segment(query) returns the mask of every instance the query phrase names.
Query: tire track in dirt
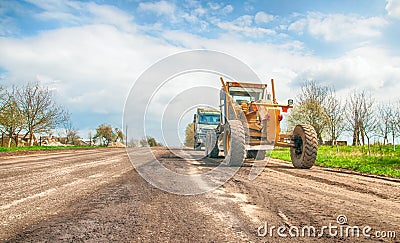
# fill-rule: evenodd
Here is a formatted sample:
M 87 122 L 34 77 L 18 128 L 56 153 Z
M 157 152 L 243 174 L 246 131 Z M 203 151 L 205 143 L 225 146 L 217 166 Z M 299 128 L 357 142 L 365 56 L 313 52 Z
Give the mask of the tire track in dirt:
M 0 184 L 0 191 L 2 191 L 2 196 L 0 200 L 0 240 L 3 239 L 14 232 L 61 212 L 72 202 L 100 187 L 104 184 L 114 180 L 122 174 L 131 169 L 131 167 L 123 150 L 117 150 L 101 151 L 76 156 L 76 153 L 69 155 L 63 154 L 60 159 L 53 156 L 42 156 L 48 165 L 30 170 L 28 166 L 24 167 L 23 177 L 17 174 L 15 180 L 12 176 L 12 169 L 4 170 L 0 173 L 10 173 L 5 183 Z M 29 157 L 23 163 L 29 163 L 29 158 L 36 162 L 38 158 Z M 33 163 L 34 168 L 37 165 Z
M 262 210 L 260 211 L 271 210 L 277 214 L 283 213 L 293 225 L 308 225 L 321 226 L 336 222 L 336 217 L 340 214 L 345 214 L 349 219 L 351 224 L 360 226 L 365 225 L 371 226 L 375 230 L 394 230 L 400 233 L 400 205 L 395 196 L 400 193 L 400 184 L 377 179 L 361 179 L 361 181 L 371 181 L 370 184 L 373 188 L 375 180 L 385 192 L 380 194 L 370 192 L 370 190 L 359 190 L 360 185 L 356 183 L 352 185 L 341 187 L 342 182 L 335 181 L 331 172 L 325 172 L 325 179 L 321 179 L 316 176 L 313 176 L 314 170 L 299 170 L 279 166 L 269 165 L 259 177 L 253 181 L 248 180 L 249 168 L 242 168 L 236 177 L 247 189 L 242 189 L 243 193 L 247 193 L 253 196 L 252 198 Z M 353 175 L 351 179 L 357 181 L 360 179 Z M 256 193 L 253 191 L 262 191 L 265 193 Z M 271 216 L 266 215 L 266 220 Z M 320 170 L 316 166 L 315 170 Z
M 108 152 L 98 156 L 93 160 L 89 162 L 86 160 L 80 160 L 90 157 L 95 156 L 95 153 L 84 153 L 84 155 L 76 156 L 74 154 L 70 156 L 63 156 L 59 159 L 53 159 L 53 155 L 49 157 L 45 156 L 44 158 L 46 165 L 38 169 L 35 164 L 31 168 L 27 169 L 18 168 L 5 170 L 0 170 L 0 178 L 1 187 L 3 191 L 2 195 L 3 203 L 16 197 L 27 196 L 32 193 L 39 193 L 47 185 L 58 186 L 74 178 L 79 178 L 77 171 L 85 170 L 91 167 L 101 166 L 106 160 L 113 159 L 121 155 L 121 151 L 106 151 Z
M 80 150 L 76 151 L 69 152 L 51 153 L 47 153 L 41 154 L 40 152 L 36 154 L 29 156 L 12 156 L 2 157 L 2 162 L 0 162 L 0 170 L 14 169 L 17 168 L 23 169 L 24 167 L 28 167 L 32 169 L 34 168 L 38 168 L 54 166 L 45 161 L 50 160 L 54 160 L 66 162 L 76 161 L 77 159 L 86 157 L 92 155 L 99 154 L 94 150 Z M 111 150 L 105 153 L 114 153 L 116 152 Z
M 400 187 L 400 179 L 380 177 L 370 177 L 359 174 L 343 173 L 338 173 L 332 169 L 328 170 L 325 168 L 316 166 L 309 170 L 297 170 L 291 167 L 291 165 L 283 161 L 276 160 L 272 160 L 268 169 L 269 169 L 288 174 L 293 176 L 300 177 L 331 185 L 338 186 L 353 191 L 368 194 L 372 194 L 383 199 L 387 199 L 396 200 L 400 199 L 399 191 Z

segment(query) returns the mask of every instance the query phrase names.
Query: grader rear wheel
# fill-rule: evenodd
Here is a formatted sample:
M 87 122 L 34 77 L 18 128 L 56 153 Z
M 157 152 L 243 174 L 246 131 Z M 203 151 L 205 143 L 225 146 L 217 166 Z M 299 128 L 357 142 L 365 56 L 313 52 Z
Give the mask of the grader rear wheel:
M 224 130 L 224 148 L 225 160 L 229 166 L 241 166 L 245 158 L 246 153 L 245 144 L 245 131 L 243 127 L 242 122 L 238 120 L 229 120 Z
M 219 151 L 216 132 L 214 131 L 208 131 L 206 135 L 205 152 L 206 157 L 213 158 L 217 158 L 219 154 Z
M 311 168 L 314 164 L 317 156 L 318 146 L 318 142 L 317 135 L 314 128 L 310 125 L 306 124 L 302 124 L 296 126 L 293 132 L 294 147 L 290 147 L 290 152 L 292 163 L 295 168 L 307 169 Z

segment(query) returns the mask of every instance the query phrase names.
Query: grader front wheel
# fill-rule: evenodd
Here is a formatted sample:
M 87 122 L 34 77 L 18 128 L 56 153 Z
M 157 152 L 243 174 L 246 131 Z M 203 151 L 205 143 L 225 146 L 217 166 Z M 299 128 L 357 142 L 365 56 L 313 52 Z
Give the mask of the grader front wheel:
M 241 120 L 231 120 L 225 125 L 224 134 L 224 148 L 225 160 L 229 166 L 241 166 L 245 158 L 246 153 L 245 144 L 245 131 L 242 124 Z
M 295 168 L 307 169 L 311 168 L 314 164 L 317 156 L 318 146 L 318 141 L 316 132 L 313 126 L 306 124 L 302 124 L 296 126 L 293 132 L 294 147 L 291 147 L 290 152 L 292 163 Z

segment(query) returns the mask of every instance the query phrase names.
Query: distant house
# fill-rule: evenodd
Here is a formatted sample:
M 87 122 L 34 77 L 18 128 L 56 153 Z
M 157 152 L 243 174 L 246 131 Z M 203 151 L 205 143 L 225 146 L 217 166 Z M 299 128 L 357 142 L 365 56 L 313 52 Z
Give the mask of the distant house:
M 28 146 L 29 144 L 29 134 L 18 134 L 18 136 L 15 134 L 14 133 L 13 138 L 14 138 L 17 136 L 17 144 L 19 147 L 24 146 Z M 2 133 L 1 140 L 1 146 L 4 147 L 8 145 L 10 139 L 8 135 L 4 133 Z M 11 144 L 15 146 L 16 146 L 15 141 L 16 140 L 12 139 L 11 140 Z M 36 144 L 37 142 L 35 135 L 33 138 L 33 143 Z
M 78 139 L 80 145 L 83 146 L 90 146 L 94 145 L 94 142 L 89 139 Z
M 334 142 L 330 140 L 331 141 L 326 141 L 322 144 L 325 146 L 332 146 L 337 144 L 339 146 L 347 146 L 347 141 L 336 141 L 336 144 L 332 143 Z
M 60 142 L 60 138 L 52 136 L 42 136 L 39 138 L 39 142 L 38 144 L 42 146 L 64 146 L 66 145 Z

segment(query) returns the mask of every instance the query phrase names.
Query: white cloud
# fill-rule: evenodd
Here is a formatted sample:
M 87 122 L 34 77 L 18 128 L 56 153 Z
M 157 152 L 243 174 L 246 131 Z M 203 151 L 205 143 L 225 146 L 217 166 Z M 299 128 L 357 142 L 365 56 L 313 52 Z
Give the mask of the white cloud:
M 91 25 L 86 26 L 47 31 L 36 37 L 20 39 L 2 38 L 0 46 L 0 67 L 8 71 L 5 75 L 8 81 L 25 81 L 37 79 L 52 85 L 56 89 L 63 104 L 67 106 L 73 114 L 105 114 L 103 122 L 110 122 L 106 119 L 120 119 L 125 99 L 129 89 L 142 72 L 159 59 L 182 50 L 175 46 L 182 46 L 187 49 L 209 49 L 221 51 L 237 57 L 254 69 L 263 81 L 267 83 L 270 78 L 275 78 L 278 101 L 283 101 L 293 97 L 295 87 L 302 81 L 309 79 L 334 85 L 341 92 L 346 92 L 355 87 L 369 87 L 379 99 L 397 97 L 400 84 L 397 79 L 400 75 L 400 58 L 391 57 L 383 48 L 361 48 L 353 50 L 338 58 L 332 59 L 324 59 L 299 52 L 302 47 L 301 43 L 295 41 L 280 45 L 245 41 L 234 34 L 221 35 L 217 40 L 201 37 L 182 31 L 164 31 L 163 36 L 167 41 L 163 42 L 155 38 L 151 38 L 139 33 L 128 33 L 109 25 Z M 97 119 L 92 126 L 99 125 Z M 220 85 L 216 78 L 215 84 Z M 214 97 L 217 103 L 218 97 Z
M 234 9 L 232 5 L 229 4 L 224 6 L 224 4 L 223 3 L 209 2 L 208 1 L 207 5 L 210 11 L 217 13 L 218 15 L 222 14 L 225 15 L 231 13 L 233 10 Z
M 124 100 L 131 85 L 144 69 L 157 60 L 178 50 L 178 48 L 160 42 L 159 40 L 143 36 L 123 32 L 112 26 L 106 25 L 92 25 L 80 27 L 68 28 L 49 31 L 43 33 L 37 37 L 20 39 L 3 38 L 0 47 L 0 56 L 1 54 L 0 66 L 7 71 L 6 75 L 8 82 L 24 82 L 36 79 L 46 82 L 50 80 L 59 80 L 56 86 L 63 103 L 73 111 L 78 112 L 88 112 L 115 113 L 122 112 Z
M 46 11 L 56 12 L 61 11 L 67 11 L 69 8 L 69 6 L 74 5 L 74 2 L 72 2 L 68 0 L 64 1 L 65 0 L 25 0 L 28 2 L 36 6 L 37 7 L 42 9 Z
M 211 2 L 210 1 L 207 5 L 211 8 L 210 9 L 215 11 L 216 10 L 221 9 L 219 8 L 223 7 L 223 4 Z
M 30 0 L 28 1 L 44 11 L 35 14 L 33 15 L 42 20 L 57 21 L 67 23 L 74 25 L 99 24 L 109 24 L 128 32 L 134 32 L 136 29 L 133 23 L 134 17 L 111 5 L 100 5 L 93 2 L 88 2 L 64 1 L 60 0 L 54 1 L 44 1 Z
M 263 43 L 258 43 L 246 42 L 234 35 L 230 34 L 223 35 L 216 39 L 201 38 L 187 33 L 174 31 L 163 36 L 172 42 L 191 49 L 204 48 L 222 51 L 239 58 L 253 68 L 263 81 L 267 82 L 271 78 L 275 78 L 279 100 L 285 100 L 288 98 L 293 98 L 294 89 L 300 85 L 304 80 L 315 80 L 333 86 L 340 92 L 346 94 L 353 88 L 366 88 L 372 91 L 378 100 L 382 100 L 398 98 L 398 90 L 400 90 L 400 83 L 397 81 L 400 76 L 400 58 L 392 55 L 386 49 L 371 46 L 354 49 L 336 58 L 320 58 L 301 51 L 304 45 L 300 42 L 296 41 L 278 45 Z
M 118 112 L 122 107 L 126 93 L 134 80 L 151 64 L 158 59 L 180 50 L 172 45 L 137 33 L 133 34 L 122 32 L 118 29 L 108 25 L 92 25 L 83 27 L 67 28 L 45 32 L 36 37 L 23 39 L 3 38 L 0 47 L 0 66 L 7 71 L 6 76 L 9 81 L 18 80 L 23 82 L 38 78 L 49 83 L 49 80 L 60 80 L 54 84 L 68 106 L 77 111 L 91 111 L 101 104 L 101 109 L 97 112 Z M 208 49 L 220 50 L 238 57 L 255 69 L 258 74 L 263 76 L 264 80 L 274 77 L 284 84 L 282 90 L 291 82 L 298 82 L 307 79 L 314 79 L 336 85 L 338 89 L 347 89 L 358 86 L 370 87 L 377 90 L 384 88 L 390 83 L 394 83 L 393 89 L 400 89 L 395 81 L 400 75 L 400 60 L 392 57 L 383 49 L 375 48 L 362 48 L 354 50 L 341 57 L 334 59 L 324 59 L 302 54 L 302 43 L 296 41 L 278 45 L 247 42 L 233 34 L 222 35 L 217 39 L 201 38 L 182 31 L 165 31 L 163 36 L 168 42 L 191 49 L 203 48 Z M 290 95 L 289 91 L 283 93 L 282 98 Z M 80 104 L 76 101 L 85 101 Z
M 339 41 L 356 40 L 381 36 L 381 29 L 389 23 L 386 20 L 380 17 L 370 17 L 368 18 L 356 15 L 334 14 L 325 14 L 312 12 L 314 13 L 308 13 L 307 17 L 299 20 L 291 24 L 288 29 L 301 33 L 307 27 L 308 32 L 315 37 L 322 37 L 325 41 L 332 42 Z
M 387 2 L 387 4 L 385 8 L 388 13 L 389 16 L 396 18 L 400 18 L 400 1 L 396 0 L 386 0 Z
M 391 57 L 385 49 L 370 47 L 361 47 L 353 50 L 338 58 L 334 59 L 323 60 L 308 67 L 298 74 L 297 79 L 298 81 L 311 80 L 315 80 L 318 82 L 324 82 L 328 84 L 334 85 L 337 90 L 349 90 L 353 88 L 365 88 L 380 91 L 376 93 L 381 98 L 385 98 L 386 94 L 382 91 L 394 88 L 399 88 L 396 80 L 397 80 L 400 74 L 400 62 L 399 58 Z M 396 85 L 391 87 L 390 85 Z
M 234 9 L 232 5 L 227 5 L 222 9 L 222 13 L 225 14 L 231 13 L 233 10 Z
M 95 17 L 91 19 L 93 23 L 107 24 L 111 24 L 126 31 L 133 32 L 137 29 L 133 23 L 133 16 L 128 14 L 125 12 L 113 6 L 104 5 L 100 5 L 93 3 L 89 3 L 87 6 L 87 10 Z
M 86 8 L 87 4 L 85 3 L 78 2 L 66 0 L 67 1 L 59 0 L 54 1 L 50 0 L 43 0 L 45 1 L 37 0 L 26 0 L 44 11 L 40 12 L 33 15 L 42 20 L 52 20 L 63 21 L 69 23 L 80 23 L 88 18 L 81 16 L 76 16 L 80 13 L 86 13 Z
M 198 16 L 202 16 L 206 14 L 207 13 L 206 9 L 203 8 L 203 7 L 199 7 L 197 8 L 192 12 Z
M 253 17 L 249 15 L 244 15 L 237 18 L 237 19 L 233 21 L 234 24 L 238 26 L 251 26 L 253 22 Z
M 275 35 L 276 31 L 274 30 L 265 28 L 257 27 L 241 26 L 231 22 L 222 22 L 217 24 L 221 29 L 231 32 L 237 32 L 242 34 L 248 37 L 253 37 L 251 38 L 259 37 L 265 35 Z
M 155 3 L 149 2 L 141 2 L 138 7 L 139 10 L 153 12 L 157 14 L 158 15 L 173 16 L 175 13 L 176 7 L 173 3 L 165 1 L 160 1 L 158 2 L 153 2 Z
M 289 31 L 293 31 L 298 33 L 299 34 L 303 34 L 303 32 L 307 25 L 307 19 L 302 19 L 298 20 L 290 24 L 288 28 Z
M 253 26 L 253 21 L 254 17 L 250 15 L 244 15 L 239 17 L 233 21 L 229 22 L 216 22 L 215 24 L 220 28 L 229 32 L 237 32 L 249 37 L 259 37 L 265 35 L 275 35 L 276 31 L 275 30 L 266 28 Z
M 254 18 L 255 22 L 258 24 L 268 23 L 269 22 L 273 20 L 275 16 L 264 13 L 266 12 L 261 11 L 259 12 L 257 12 Z

